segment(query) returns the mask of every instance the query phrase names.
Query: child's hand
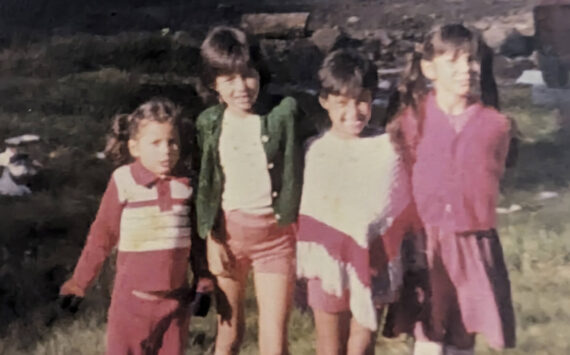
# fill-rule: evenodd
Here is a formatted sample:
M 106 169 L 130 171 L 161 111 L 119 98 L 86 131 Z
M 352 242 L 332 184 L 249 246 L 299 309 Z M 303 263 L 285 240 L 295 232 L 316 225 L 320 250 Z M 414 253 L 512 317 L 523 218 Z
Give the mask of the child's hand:
M 216 276 L 229 277 L 230 274 L 229 271 L 234 265 L 234 260 L 225 243 L 217 241 L 210 233 L 207 238 L 207 258 L 209 269 L 212 274 Z
M 61 286 L 59 294 L 62 296 L 71 295 L 83 298 L 85 295 L 85 293 L 83 289 L 77 285 L 77 284 L 72 278 L 68 280 Z
M 79 297 L 74 295 L 63 295 L 65 296 L 60 296 L 58 300 L 59 306 L 61 310 L 69 311 L 70 313 L 74 314 L 78 311 L 80 303 L 83 301 L 83 297 Z
M 196 286 L 196 292 L 203 293 L 210 293 L 214 291 L 214 282 L 211 278 L 207 278 L 203 277 L 205 278 L 199 278 L 199 279 Z
M 385 252 L 382 237 L 378 237 L 371 241 L 369 246 L 370 268 L 370 272 L 372 277 L 378 276 L 386 270 L 387 265 L 388 261 Z

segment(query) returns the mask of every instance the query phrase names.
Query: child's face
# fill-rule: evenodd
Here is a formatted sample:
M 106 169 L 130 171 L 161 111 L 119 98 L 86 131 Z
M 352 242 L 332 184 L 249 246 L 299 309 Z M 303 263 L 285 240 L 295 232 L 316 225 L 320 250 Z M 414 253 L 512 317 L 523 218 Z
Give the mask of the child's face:
M 466 97 L 470 94 L 473 83 L 476 81 L 480 71 L 480 66 L 478 62 L 472 58 L 470 54 L 466 52 L 459 52 L 450 51 L 435 56 L 431 61 L 423 60 L 421 65 L 423 74 L 432 81 L 434 87 L 438 93 L 443 93 L 456 96 Z
M 178 161 L 180 152 L 180 144 L 178 132 L 171 123 L 161 123 L 154 121 L 143 120 L 140 124 L 137 136 L 129 140 L 129 149 L 132 156 L 140 161 L 143 166 L 150 171 L 158 176 L 163 176 L 170 173 Z
M 259 91 L 259 75 L 257 71 L 253 69 L 249 69 L 243 73 L 237 73 L 230 75 L 221 75 L 216 77 L 214 90 L 219 94 L 220 99 L 226 104 L 228 109 L 239 114 L 244 114 L 251 113 L 254 104 L 255 104 Z
M 343 138 L 354 138 L 358 137 L 371 118 L 372 98 L 370 90 L 364 89 L 357 98 L 350 97 L 345 95 L 334 95 L 330 94 L 325 98 L 320 97 L 319 101 L 321 105 L 327 112 L 332 124 L 331 129 L 332 132 Z

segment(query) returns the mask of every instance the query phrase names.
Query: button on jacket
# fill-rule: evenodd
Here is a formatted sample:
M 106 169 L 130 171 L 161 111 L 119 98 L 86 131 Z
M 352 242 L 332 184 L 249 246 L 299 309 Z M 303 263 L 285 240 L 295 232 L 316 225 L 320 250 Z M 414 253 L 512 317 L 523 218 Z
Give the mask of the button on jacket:
M 268 113 L 260 116 L 261 124 L 261 134 L 260 138 L 266 155 L 271 182 L 272 200 L 272 207 L 279 225 L 287 225 L 296 221 L 302 185 L 302 167 L 303 161 L 302 140 L 299 131 L 301 115 L 294 98 L 286 97 Z M 223 238 L 223 214 L 221 210 L 221 201 L 224 184 L 224 176 L 219 155 L 219 145 L 223 116 L 225 107 L 222 103 L 207 109 L 200 114 L 196 122 L 198 147 L 200 151 L 200 167 L 198 187 L 196 200 L 197 206 L 198 233 L 204 239 L 212 229 L 217 237 Z

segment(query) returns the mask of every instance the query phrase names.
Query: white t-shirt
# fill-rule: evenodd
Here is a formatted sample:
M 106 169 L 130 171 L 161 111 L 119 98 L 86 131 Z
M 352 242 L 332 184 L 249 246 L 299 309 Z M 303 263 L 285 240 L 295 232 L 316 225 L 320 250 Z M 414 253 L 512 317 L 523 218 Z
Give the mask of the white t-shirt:
M 226 109 L 222 122 L 222 128 L 219 145 L 219 150 L 221 165 L 224 173 L 225 181 L 224 190 L 222 196 L 222 207 L 225 211 L 229 211 L 238 209 L 245 212 L 256 214 L 263 214 L 272 212 L 271 182 L 266 155 L 261 140 L 261 118 L 257 115 L 250 115 L 242 118 L 233 116 Z

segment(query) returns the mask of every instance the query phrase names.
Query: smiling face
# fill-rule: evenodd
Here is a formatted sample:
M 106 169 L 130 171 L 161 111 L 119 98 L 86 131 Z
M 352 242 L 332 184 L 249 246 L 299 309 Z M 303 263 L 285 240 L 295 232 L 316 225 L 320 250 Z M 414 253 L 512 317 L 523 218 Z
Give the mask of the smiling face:
M 139 160 L 144 167 L 158 176 L 164 176 L 170 173 L 178 161 L 180 153 L 180 142 L 178 132 L 170 122 L 159 122 L 147 120 L 140 121 L 140 126 L 136 135 L 133 139 L 130 139 L 128 144 L 130 153 L 134 158 Z
M 474 60 L 469 53 L 462 51 L 458 52 L 452 51 L 447 51 L 442 54 L 434 56 L 432 60 L 422 60 L 421 64 L 423 73 L 427 78 L 431 80 L 437 93 L 446 95 L 462 97 L 464 98 L 469 96 L 480 73 L 480 65 L 478 61 Z
M 250 68 L 242 73 L 237 73 L 226 75 L 220 75 L 215 78 L 214 89 L 218 93 L 221 100 L 227 105 L 227 109 L 239 115 L 243 115 L 251 113 L 258 96 L 260 84 L 259 77 L 259 73 L 254 69 Z
M 329 94 L 326 98 L 320 97 L 319 101 L 321 105 L 328 113 L 329 118 L 332 124 L 330 130 L 339 137 L 349 139 L 358 137 L 371 118 L 372 100 L 372 96 L 369 90 L 363 89 L 359 96 L 355 98 L 340 94 L 339 95 Z

